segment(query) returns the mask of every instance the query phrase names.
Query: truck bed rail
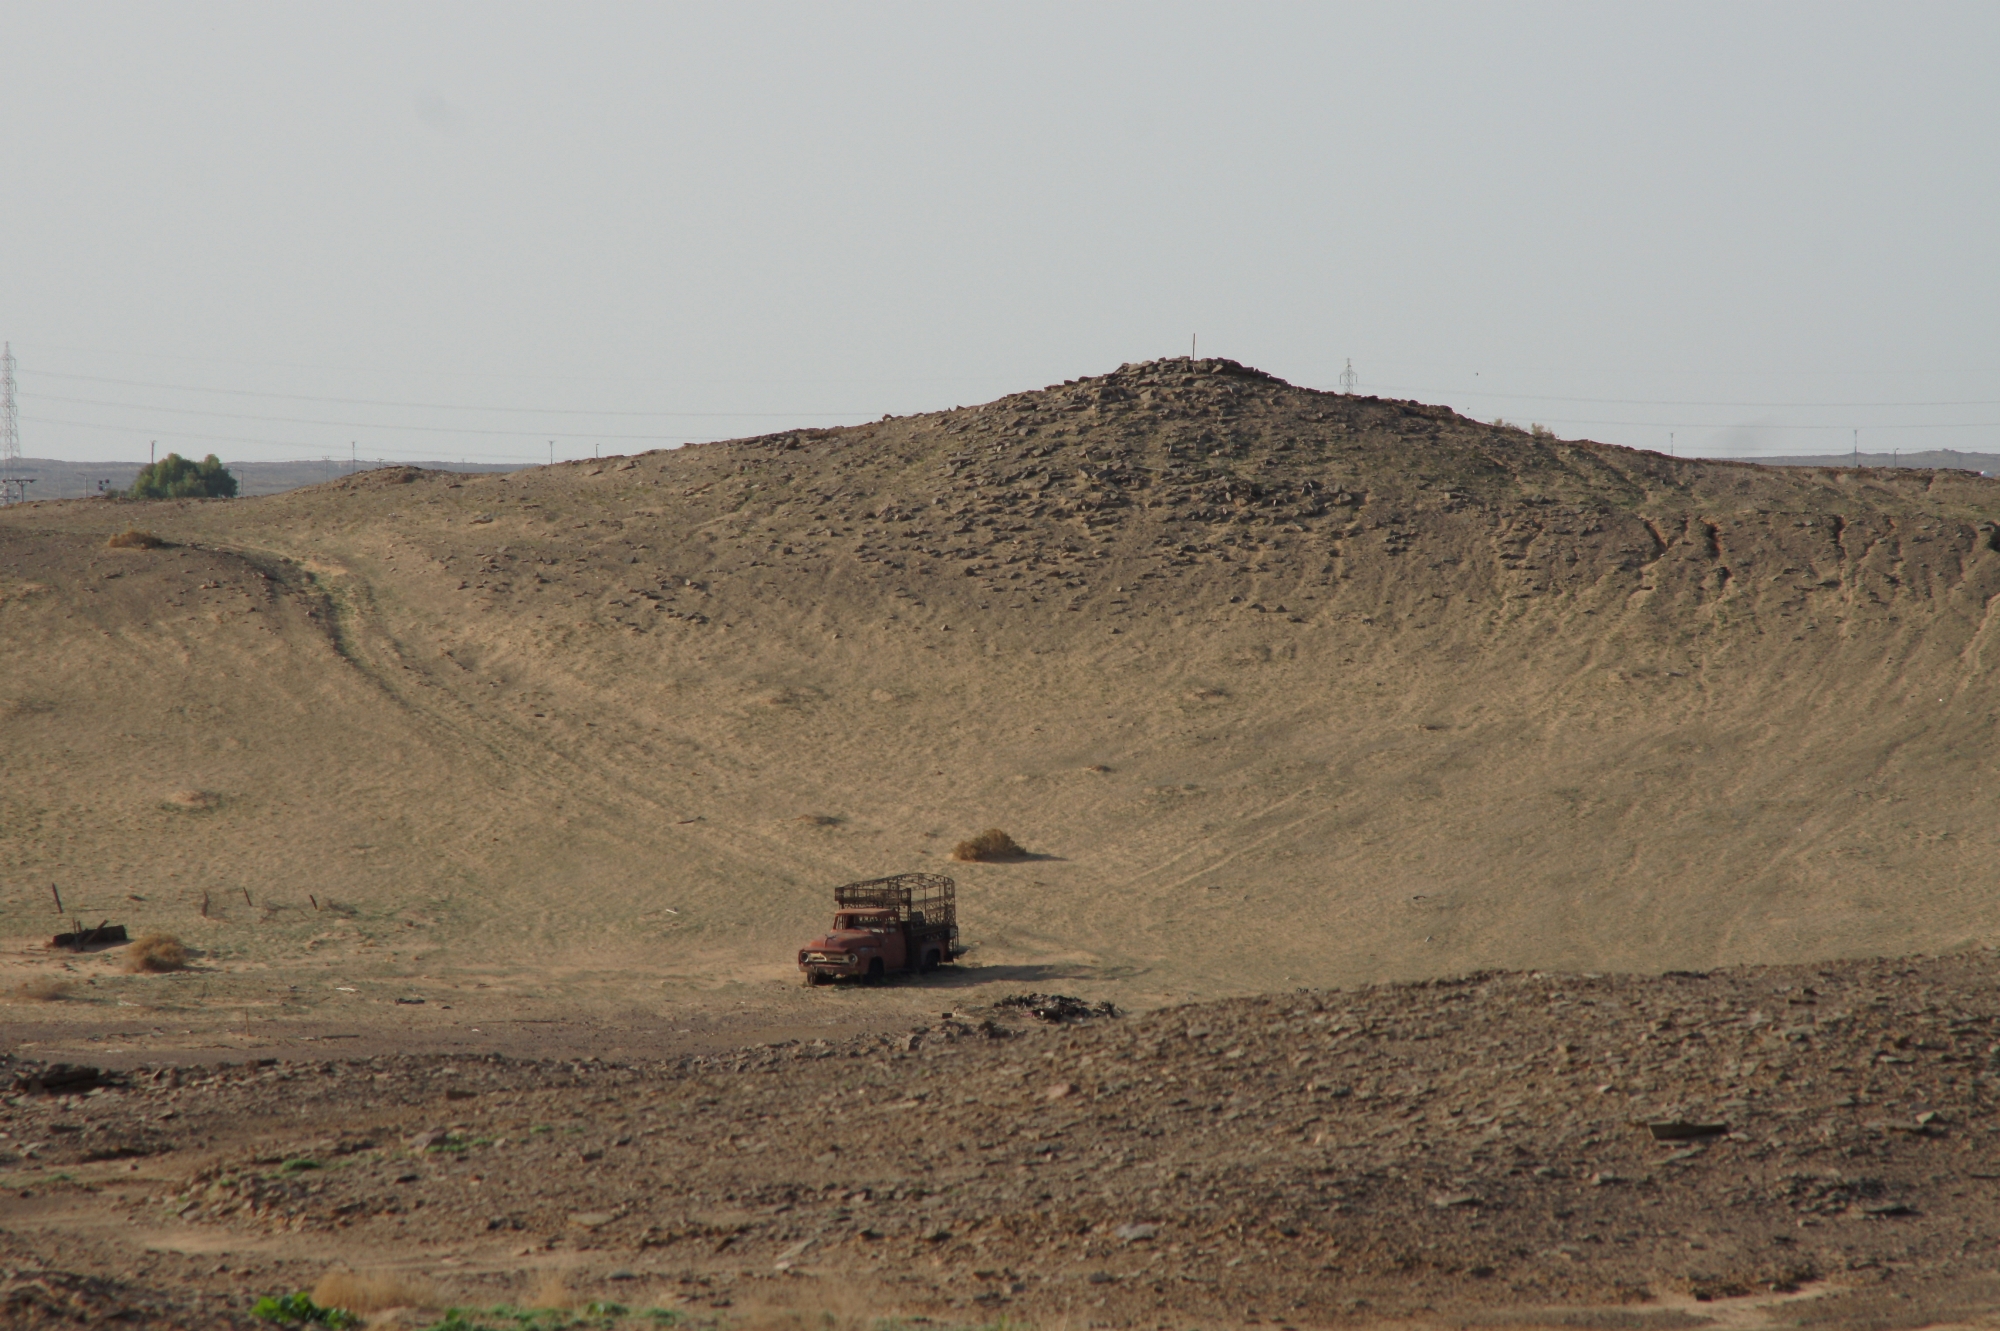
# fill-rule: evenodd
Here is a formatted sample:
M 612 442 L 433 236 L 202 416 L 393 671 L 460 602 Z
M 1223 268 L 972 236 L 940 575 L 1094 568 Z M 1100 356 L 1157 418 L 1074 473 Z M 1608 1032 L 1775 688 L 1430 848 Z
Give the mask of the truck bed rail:
M 906 873 L 837 886 L 834 890 L 835 903 L 839 908 L 895 910 L 901 920 L 928 934 L 940 934 L 947 937 L 952 958 L 960 954 L 955 907 L 955 881 L 947 875 L 924 873 Z

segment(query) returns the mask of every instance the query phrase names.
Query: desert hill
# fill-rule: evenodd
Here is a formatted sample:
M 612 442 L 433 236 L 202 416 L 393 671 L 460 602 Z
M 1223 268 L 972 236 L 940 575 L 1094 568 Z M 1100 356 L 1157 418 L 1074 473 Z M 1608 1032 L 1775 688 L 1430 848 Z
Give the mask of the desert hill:
M 1127 1003 L 1506 967 L 1641 970 L 1953 948 L 2000 933 L 1993 883 L 1999 482 L 1960 472 L 1778 468 L 1680 459 L 1475 423 L 1438 407 L 1309 391 L 1224 360 L 1143 363 L 971 408 L 492 476 L 387 469 L 262 499 L 28 504 L 0 512 L 0 920 L 11 938 L 47 932 L 54 880 L 71 914 L 173 929 L 229 966 L 241 997 L 279 1013 L 459 985 L 461 1004 L 555 998 L 648 1006 L 664 993 L 801 1005 L 850 999 L 778 992 L 834 881 L 945 863 L 955 840 L 999 825 L 1038 858 L 955 868 L 980 976 L 1063 983 Z M 158 550 L 106 548 L 128 526 L 165 538 Z

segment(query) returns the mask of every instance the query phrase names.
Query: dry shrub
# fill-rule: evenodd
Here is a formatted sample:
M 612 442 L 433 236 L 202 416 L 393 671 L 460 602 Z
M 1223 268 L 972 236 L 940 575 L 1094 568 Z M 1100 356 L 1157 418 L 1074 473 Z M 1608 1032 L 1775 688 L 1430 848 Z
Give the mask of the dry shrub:
M 109 548 L 155 549 L 163 546 L 167 543 L 155 534 L 134 528 L 129 529 L 111 536 L 107 542 Z
M 960 842 L 952 852 L 952 859 L 964 862 L 988 862 L 1022 858 L 1027 853 L 1004 831 L 992 827 L 969 840 Z
M 311 1292 L 313 1301 L 321 1307 L 342 1309 L 359 1315 L 395 1308 L 434 1308 L 445 1302 L 435 1284 L 413 1277 L 383 1273 L 360 1273 L 336 1268 L 323 1275 Z
M 181 970 L 188 965 L 188 953 L 186 947 L 173 935 L 153 931 L 130 944 L 126 950 L 125 970 L 132 973 L 157 973 Z
M 14 986 L 12 993 L 17 1000 L 41 1002 L 60 1001 L 68 996 L 71 987 L 64 981 L 54 976 L 35 976 L 21 981 Z
M 195 811 L 208 810 L 217 806 L 220 801 L 213 793 L 196 790 L 181 790 L 169 797 L 167 803 L 177 808 Z

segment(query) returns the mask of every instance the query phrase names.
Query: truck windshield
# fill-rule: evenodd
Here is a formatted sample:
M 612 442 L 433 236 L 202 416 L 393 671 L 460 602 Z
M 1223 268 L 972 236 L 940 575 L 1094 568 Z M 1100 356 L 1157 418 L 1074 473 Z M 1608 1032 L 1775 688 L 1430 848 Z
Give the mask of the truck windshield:
M 863 931 L 877 933 L 886 933 L 891 931 L 889 922 L 878 917 L 842 915 L 836 915 L 834 926 L 837 931 Z

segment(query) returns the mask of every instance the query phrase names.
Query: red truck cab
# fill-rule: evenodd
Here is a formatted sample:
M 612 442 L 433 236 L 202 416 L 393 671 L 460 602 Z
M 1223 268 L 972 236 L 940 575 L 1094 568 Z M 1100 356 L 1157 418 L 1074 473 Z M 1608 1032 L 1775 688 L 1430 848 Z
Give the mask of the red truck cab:
M 827 934 L 808 943 L 804 951 L 822 958 L 821 964 L 841 965 L 846 973 L 861 976 L 880 976 L 883 972 L 907 969 L 908 953 L 903 928 L 894 911 L 887 909 L 844 910 L 836 914 L 832 928 Z

